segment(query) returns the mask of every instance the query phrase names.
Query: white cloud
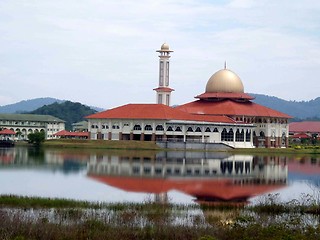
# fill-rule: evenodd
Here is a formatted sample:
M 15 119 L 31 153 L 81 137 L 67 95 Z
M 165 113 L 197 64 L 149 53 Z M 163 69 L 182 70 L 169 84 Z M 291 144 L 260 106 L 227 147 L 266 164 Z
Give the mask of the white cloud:
M 254 1 L 250 0 L 218 1 L 214 4 L 210 1 L 169 1 L 130 1 L 126 0 L 112 1 L 93 0 L 89 1 L 55 1 L 44 0 L 36 2 L 28 1 L 1 1 L 0 6 L 0 58 L 2 65 L 0 71 L 3 86 L 0 90 L 0 105 L 7 104 L 10 99 L 14 102 L 27 98 L 48 96 L 78 101 L 88 104 L 107 108 L 130 102 L 154 102 L 155 94 L 152 90 L 157 85 L 158 71 L 158 63 L 157 50 L 164 41 L 168 42 L 173 50 L 171 72 L 172 85 L 176 90 L 173 94 L 173 103 L 178 104 L 192 100 L 193 96 L 203 92 L 206 82 L 213 73 L 223 67 L 224 60 L 228 60 L 228 66 L 242 77 L 246 91 L 268 94 L 288 99 L 307 100 L 320 96 L 315 86 L 319 86 L 318 81 L 314 76 L 320 75 L 319 16 L 320 4 L 316 1 Z

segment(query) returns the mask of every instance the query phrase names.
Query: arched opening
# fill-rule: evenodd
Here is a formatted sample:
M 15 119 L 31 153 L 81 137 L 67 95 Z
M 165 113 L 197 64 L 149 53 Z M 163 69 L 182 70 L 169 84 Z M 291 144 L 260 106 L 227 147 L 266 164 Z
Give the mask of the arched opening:
M 200 127 L 197 127 L 195 131 L 196 132 L 201 132 L 201 131 Z
M 193 132 L 193 131 L 192 127 L 188 127 L 187 130 L 187 132 Z
M 236 141 L 239 142 L 243 142 L 244 140 L 244 133 L 243 128 L 240 132 L 240 129 L 237 129 L 236 134 Z
M 164 131 L 164 129 L 162 125 L 157 125 L 156 127 L 156 131 Z
M 251 140 L 251 130 L 247 130 L 246 133 L 246 142 L 250 142 Z
M 228 140 L 226 140 L 231 142 L 234 141 L 234 134 L 233 129 L 230 129 L 228 133 Z
M 227 135 L 228 137 L 227 130 L 224 128 L 222 132 L 221 133 L 221 141 L 227 141 Z
M 153 130 L 152 126 L 148 124 L 148 125 L 145 126 L 144 130 L 147 131 L 152 131 Z
M 140 129 L 142 129 L 140 125 L 136 124 L 135 126 L 134 124 L 133 130 L 140 131 L 142 130 Z
M 177 132 L 181 132 L 182 131 L 180 126 L 177 126 L 175 130 Z
M 167 131 L 173 131 L 172 125 L 171 127 L 170 125 L 167 129 Z

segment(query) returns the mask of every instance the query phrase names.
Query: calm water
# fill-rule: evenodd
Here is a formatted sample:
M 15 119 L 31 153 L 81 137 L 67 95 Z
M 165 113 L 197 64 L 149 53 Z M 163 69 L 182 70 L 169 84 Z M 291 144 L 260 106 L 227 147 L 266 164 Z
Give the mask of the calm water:
M 4 149 L 0 149 L 0 194 L 10 194 L 57 198 L 65 198 L 94 201 L 115 202 L 169 201 L 174 203 L 215 202 L 222 202 L 229 201 L 233 202 L 260 201 L 267 193 L 279 193 L 280 200 L 289 201 L 293 199 L 304 200 L 306 193 L 318 197 L 320 190 L 320 155 L 292 156 L 270 156 L 232 155 L 225 153 L 179 152 L 161 152 L 156 154 L 148 151 L 107 151 L 52 149 L 39 151 L 32 148 L 20 147 Z

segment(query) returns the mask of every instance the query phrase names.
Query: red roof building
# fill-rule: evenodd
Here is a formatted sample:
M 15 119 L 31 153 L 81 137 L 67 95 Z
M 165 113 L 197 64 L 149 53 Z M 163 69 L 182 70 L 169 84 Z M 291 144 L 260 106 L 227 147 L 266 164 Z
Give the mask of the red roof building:
M 306 139 L 312 140 L 320 139 L 320 121 L 304 121 L 302 122 L 293 122 L 289 124 L 289 134 L 291 138 L 294 141 L 300 141 Z
M 0 131 L 0 135 L 15 135 L 16 133 L 12 130 L 8 129 L 4 129 Z
M 290 134 L 302 133 L 315 134 L 319 136 L 320 134 L 320 121 L 305 121 L 301 122 L 293 122 L 289 124 L 289 130 Z
M 63 131 L 59 131 L 53 135 L 59 138 L 77 139 L 88 139 L 89 137 L 89 132 L 72 132 L 65 130 L 61 130 Z
M 169 60 L 171 51 L 166 43 L 161 46 L 159 61 L 159 80 L 158 87 L 154 89 L 156 93 L 157 104 L 128 104 L 88 116 L 90 139 L 123 140 L 135 140 L 165 142 L 179 141 L 184 148 L 189 143 L 202 143 L 205 147 L 220 144 L 233 148 L 274 147 L 288 147 L 288 123 L 289 115 L 277 111 L 252 102 L 253 97 L 245 93 L 241 79 L 233 72 L 225 67 L 212 75 L 208 81 L 204 93 L 196 96 L 197 100 L 174 107 L 170 107 L 171 89 L 169 85 Z M 169 146 L 178 147 L 177 143 Z

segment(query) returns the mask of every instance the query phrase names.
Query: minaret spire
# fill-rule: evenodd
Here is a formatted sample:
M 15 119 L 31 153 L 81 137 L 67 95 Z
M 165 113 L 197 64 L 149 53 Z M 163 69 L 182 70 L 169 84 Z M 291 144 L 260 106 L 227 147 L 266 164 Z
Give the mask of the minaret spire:
M 164 104 L 170 106 L 170 102 L 171 92 L 175 90 L 169 87 L 169 69 L 170 61 L 169 63 L 170 56 L 171 58 L 170 53 L 174 51 L 169 49 L 169 44 L 165 43 L 161 45 L 161 49 L 156 51 L 160 53 L 159 58 L 159 80 L 158 87 L 154 89 L 157 92 L 156 97 L 157 97 L 156 102 L 158 104 Z

